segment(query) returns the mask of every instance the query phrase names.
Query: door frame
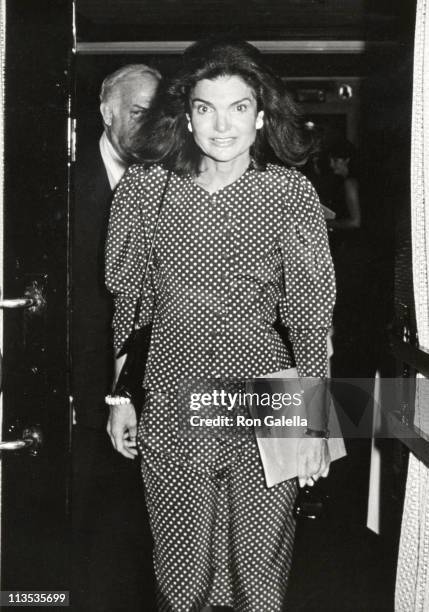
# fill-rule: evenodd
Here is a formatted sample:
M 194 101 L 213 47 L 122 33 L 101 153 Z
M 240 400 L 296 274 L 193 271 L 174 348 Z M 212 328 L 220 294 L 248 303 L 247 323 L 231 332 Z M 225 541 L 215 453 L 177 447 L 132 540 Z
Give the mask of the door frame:
M 39 363 L 30 361 L 38 350 L 41 366 L 33 369 L 35 384 L 22 380 L 26 390 L 46 388 L 39 395 L 28 393 L 13 399 L 10 388 L 15 389 L 17 374 L 10 369 L 10 313 L 0 311 L 0 348 L 5 354 L 6 385 L 0 399 L 0 423 L 3 441 L 22 437 L 22 428 L 12 434 L 8 431 L 12 420 L 22 410 L 24 424 L 30 419 L 40 420 L 43 427 L 55 423 L 45 440 L 39 456 L 31 465 L 29 455 L 14 453 L 4 453 L 0 462 L 1 586 L 2 590 L 67 589 L 70 583 L 68 554 L 69 526 L 71 412 L 69 402 L 68 314 L 70 309 L 68 263 L 71 157 L 71 74 L 74 46 L 73 9 L 75 0 L 56 0 L 37 7 L 31 0 L 0 0 L 0 280 L 3 298 L 22 297 L 16 290 L 16 279 L 39 275 L 47 280 L 45 317 L 47 334 L 46 343 L 33 349 L 30 323 L 23 323 L 23 334 L 15 343 L 30 349 L 31 357 L 18 364 L 23 370 Z M 31 534 L 21 517 L 41 528 Z

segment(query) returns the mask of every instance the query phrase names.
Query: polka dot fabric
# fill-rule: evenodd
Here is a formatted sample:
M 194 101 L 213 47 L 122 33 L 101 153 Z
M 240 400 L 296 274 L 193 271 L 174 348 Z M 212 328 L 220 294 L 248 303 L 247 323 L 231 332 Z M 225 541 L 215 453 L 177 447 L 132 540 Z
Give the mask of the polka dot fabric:
M 299 376 L 326 376 L 326 338 L 331 319 L 335 290 L 333 270 L 322 211 L 314 190 L 308 180 L 297 171 L 270 165 L 266 171 L 249 170 L 234 183 L 211 195 L 188 177 L 172 176 L 161 217 L 149 278 L 146 286 L 140 323 L 145 324 L 153 317 L 153 331 L 144 386 L 161 391 L 173 391 L 182 378 L 229 377 L 241 378 L 261 375 L 290 367 L 295 359 Z M 109 227 L 106 256 L 106 281 L 115 298 L 114 334 L 115 346 L 119 348 L 131 331 L 141 278 L 167 173 L 157 165 L 146 171 L 140 166 L 132 166 L 119 184 L 114 200 Z M 294 354 L 290 355 L 280 337 L 273 328 L 279 308 L 284 325 L 289 328 Z
M 211 195 L 189 178 L 172 175 L 162 212 L 148 281 L 145 288 L 140 323 L 154 322 L 144 384 L 148 391 L 138 431 L 138 442 L 142 457 L 142 469 L 154 542 L 154 561 L 163 609 L 184 612 L 201 610 L 204 605 L 229 605 L 237 612 L 281 612 L 293 548 L 294 524 L 292 510 L 296 493 L 295 481 L 287 481 L 267 490 L 254 435 L 219 435 L 197 440 L 181 435 L 179 424 L 183 404 L 177 399 L 181 381 L 192 379 L 241 379 L 282 370 L 296 364 L 300 376 L 326 376 L 326 334 L 330 325 L 335 292 L 333 272 L 322 211 L 312 186 L 299 172 L 270 165 L 264 172 L 251 168 L 235 182 Z M 106 281 L 115 298 L 114 335 L 116 347 L 120 347 L 132 329 L 136 301 L 167 173 L 157 165 L 146 171 L 139 165 L 130 168 L 117 188 L 111 215 L 106 252 Z M 293 350 L 291 355 L 273 327 L 278 315 L 288 328 Z
M 237 612 L 281 612 L 283 605 L 291 563 L 295 523 L 292 512 L 296 495 L 296 481 L 288 481 L 270 489 L 266 488 L 257 448 L 253 436 L 240 438 L 240 451 L 237 442 L 220 436 L 207 447 L 201 446 L 201 458 L 210 469 L 191 468 L 177 458 L 174 444 L 169 451 L 159 452 L 147 442 L 148 430 L 146 425 L 141 424 L 139 430 L 139 445 L 143 455 L 142 470 L 154 540 L 154 566 L 163 604 L 159 609 L 179 612 L 200 611 L 206 604 L 230 606 Z M 160 433 L 171 430 L 169 422 L 165 420 L 165 409 L 168 399 L 150 393 L 150 409 L 157 411 L 157 423 Z

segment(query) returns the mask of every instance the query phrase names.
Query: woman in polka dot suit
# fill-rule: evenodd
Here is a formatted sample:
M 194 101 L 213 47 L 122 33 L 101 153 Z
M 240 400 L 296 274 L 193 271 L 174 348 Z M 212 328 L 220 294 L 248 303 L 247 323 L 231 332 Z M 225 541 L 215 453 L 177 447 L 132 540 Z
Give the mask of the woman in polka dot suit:
M 277 612 L 283 608 L 294 539 L 293 507 L 298 485 L 293 479 L 267 489 L 254 435 L 226 432 L 202 438 L 184 434 L 183 415 L 190 416 L 179 392 L 183 380 L 243 379 L 297 367 L 299 377 L 326 377 L 326 336 L 331 320 L 335 289 L 323 215 L 313 187 L 293 166 L 305 162 L 306 150 L 293 105 L 285 92 L 283 82 L 265 65 L 259 52 L 247 43 L 208 40 L 193 44 L 184 54 L 184 68 L 176 78 L 162 86 L 143 128 L 133 156 L 143 163 L 132 165 L 119 185 L 112 208 L 106 252 L 106 279 L 115 299 L 114 333 L 118 351 L 132 330 L 136 302 L 162 196 L 165 191 L 149 276 L 143 291 L 140 324 L 152 323 L 152 335 L 144 382 L 146 397 L 138 429 L 133 405 L 112 397 L 108 430 L 116 450 L 132 459 L 140 448 L 144 483 L 154 542 L 154 562 L 159 591 L 159 608 L 177 612 L 198 611 L 210 606 L 227 606 L 238 612 Z M 312 483 L 329 471 L 329 455 L 323 435 L 326 425 L 321 414 L 308 415 L 309 428 L 298 449 L 300 484 Z M 274 326 L 278 316 L 288 329 L 292 350 L 283 343 Z M 282 161 L 284 166 L 267 163 L 267 155 Z

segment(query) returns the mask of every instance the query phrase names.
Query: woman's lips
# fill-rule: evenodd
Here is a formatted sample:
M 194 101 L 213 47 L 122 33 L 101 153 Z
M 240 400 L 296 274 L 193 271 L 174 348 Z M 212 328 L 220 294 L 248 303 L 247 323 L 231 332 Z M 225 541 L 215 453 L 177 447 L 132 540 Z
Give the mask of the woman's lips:
M 221 147 L 226 147 L 230 146 L 234 143 L 235 139 L 236 138 L 230 137 L 226 138 L 213 138 L 212 141 L 216 146 Z

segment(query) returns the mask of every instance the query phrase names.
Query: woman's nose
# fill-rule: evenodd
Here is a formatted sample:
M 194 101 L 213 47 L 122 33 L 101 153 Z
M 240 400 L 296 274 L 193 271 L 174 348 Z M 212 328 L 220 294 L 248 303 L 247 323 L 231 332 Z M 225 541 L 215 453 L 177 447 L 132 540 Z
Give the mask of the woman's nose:
M 226 114 L 224 113 L 217 113 L 216 117 L 215 128 L 218 132 L 225 132 L 229 127 L 229 120 Z

